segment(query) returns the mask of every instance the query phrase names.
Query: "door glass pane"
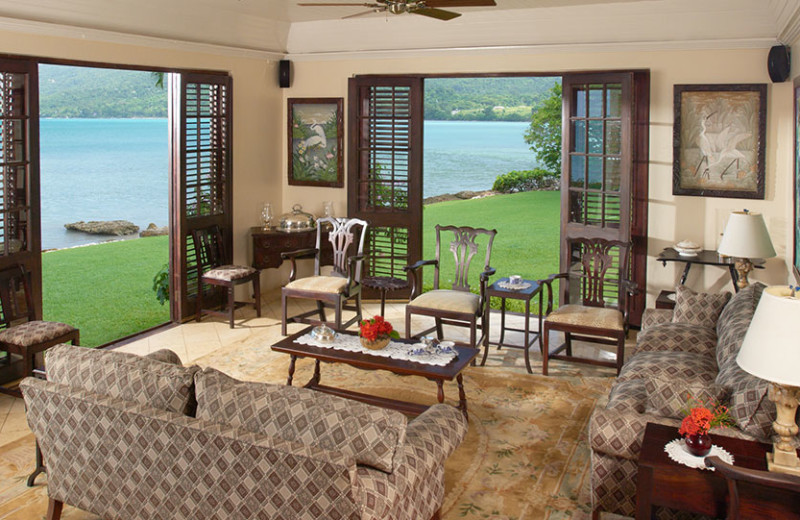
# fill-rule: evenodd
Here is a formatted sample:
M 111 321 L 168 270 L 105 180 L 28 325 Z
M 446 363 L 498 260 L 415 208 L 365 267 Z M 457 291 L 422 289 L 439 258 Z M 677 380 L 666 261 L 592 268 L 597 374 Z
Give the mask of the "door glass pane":
M 588 157 L 588 188 L 593 189 L 602 189 L 603 185 L 603 157 Z
M 604 195 L 605 199 L 605 219 L 604 226 L 608 228 L 619 228 L 621 219 L 621 196 L 607 193 Z
M 607 91 L 606 95 L 607 99 L 606 108 L 606 118 L 621 118 L 621 85 L 617 84 L 606 84 Z
M 587 192 L 585 199 L 585 223 L 588 225 L 601 225 L 603 218 L 602 194 L 594 192 Z
M 589 121 L 589 133 L 588 137 L 589 153 L 599 154 L 603 154 L 603 121 Z
M 576 87 L 574 91 L 574 97 L 573 101 L 574 109 L 574 116 L 580 118 L 586 118 L 586 93 L 585 89 L 580 87 Z
M 605 154 L 614 154 L 612 155 L 620 154 L 621 150 L 621 121 L 606 121 Z
M 589 117 L 603 117 L 603 112 L 604 94 L 603 85 L 590 85 L 589 88 L 589 110 L 588 108 Z
M 568 213 L 570 222 L 583 223 L 583 209 L 584 205 L 583 201 L 585 192 L 577 190 L 570 190 L 569 195 L 569 204 Z
M 621 188 L 621 167 L 620 165 L 621 161 L 619 157 L 607 157 L 605 160 L 605 176 L 606 180 L 605 185 L 605 190 L 613 192 L 619 192 Z
M 585 168 L 586 160 L 585 156 L 579 155 L 574 155 L 570 157 L 571 161 L 570 187 L 584 187 L 585 183 Z
M 578 120 L 572 122 L 573 128 L 573 137 L 574 145 L 572 151 L 580 153 L 586 153 L 586 122 L 583 120 Z

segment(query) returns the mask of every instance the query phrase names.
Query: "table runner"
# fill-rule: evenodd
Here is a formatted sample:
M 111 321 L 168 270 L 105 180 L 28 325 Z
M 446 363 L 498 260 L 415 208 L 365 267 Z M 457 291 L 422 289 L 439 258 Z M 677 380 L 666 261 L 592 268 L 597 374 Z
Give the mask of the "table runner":
M 347 334 L 336 334 L 333 342 L 325 343 L 316 340 L 308 333 L 296 339 L 297 343 L 319 347 L 361 353 L 374 356 L 409 361 L 428 365 L 445 366 L 457 357 L 457 352 L 451 348 L 438 349 L 428 348 L 422 343 L 411 344 L 392 341 L 383 349 L 379 350 L 367 349 L 361 345 L 359 337 Z

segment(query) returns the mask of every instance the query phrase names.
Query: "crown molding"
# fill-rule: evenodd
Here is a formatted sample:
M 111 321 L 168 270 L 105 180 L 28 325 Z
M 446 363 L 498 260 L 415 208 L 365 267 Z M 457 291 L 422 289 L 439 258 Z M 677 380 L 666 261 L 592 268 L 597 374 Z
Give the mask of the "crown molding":
M 208 54 L 231 57 L 273 60 L 283 59 L 286 55 L 285 50 L 268 50 L 252 48 L 164 38 L 60 24 L 0 17 L 0 30 L 36 35 L 60 37 L 80 40 L 138 46 L 159 49 Z
M 785 21 L 782 26 L 777 26 L 777 41 L 785 45 L 790 45 L 797 42 L 800 37 L 800 3 L 796 4 L 792 2 L 787 1 L 777 16 L 779 21 Z
M 310 61 L 327 61 L 357 59 L 370 59 L 413 58 L 422 55 L 431 56 L 478 55 L 519 54 L 585 53 L 616 52 L 636 52 L 700 50 L 764 49 L 772 46 L 776 41 L 771 38 L 748 38 L 744 39 L 672 41 L 604 42 L 565 44 L 541 44 L 430 48 L 365 50 L 299 53 L 287 53 L 285 57 L 297 62 Z

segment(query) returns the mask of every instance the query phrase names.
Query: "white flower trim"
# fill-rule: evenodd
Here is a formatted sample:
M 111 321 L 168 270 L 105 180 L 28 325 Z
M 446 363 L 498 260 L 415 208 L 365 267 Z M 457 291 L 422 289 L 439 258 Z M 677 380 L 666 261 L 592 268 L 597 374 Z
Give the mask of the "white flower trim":
M 685 444 L 685 440 L 681 438 L 669 442 L 664 448 L 664 450 L 671 460 L 689 467 L 714 471 L 714 468 L 707 467 L 704 462 L 705 456 L 701 457 L 695 456 L 688 452 Z M 729 464 L 734 464 L 734 459 L 732 455 L 722 448 L 713 444 L 711 450 L 707 456 L 717 456 L 723 461 Z
M 334 341 L 325 343 L 312 338 L 310 334 L 305 334 L 294 341 L 298 343 L 319 347 L 361 353 L 374 356 L 409 361 L 427 365 L 444 366 L 448 364 L 457 357 L 456 351 L 451 349 L 450 352 L 433 351 L 425 349 L 425 345 L 420 343 L 412 345 L 391 340 L 385 348 L 378 350 L 367 349 L 361 345 L 359 337 L 347 334 L 336 334 Z M 415 354 L 411 352 L 420 352 Z

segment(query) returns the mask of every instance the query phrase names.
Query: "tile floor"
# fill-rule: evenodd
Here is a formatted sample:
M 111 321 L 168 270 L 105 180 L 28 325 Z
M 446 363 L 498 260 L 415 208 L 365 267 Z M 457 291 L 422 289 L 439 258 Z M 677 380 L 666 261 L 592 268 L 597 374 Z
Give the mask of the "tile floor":
M 264 295 L 261 318 L 256 318 L 253 308 L 244 308 L 236 311 L 235 329 L 230 329 L 228 323 L 217 317 L 205 317 L 200 323 L 192 321 L 162 331 L 119 347 L 118 351 L 131 352 L 143 355 L 162 348 L 169 348 L 176 352 L 184 363 L 188 364 L 223 347 L 255 336 L 266 344 L 272 344 L 282 338 L 280 331 L 280 295 L 278 290 Z M 30 433 L 25 419 L 23 401 L 0 393 L 0 447 Z M 493 361 L 525 374 L 524 360 L 521 349 L 504 349 L 499 357 L 493 346 L 490 357 Z M 387 303 L 385 316 L 403 335 L 405 306 L 401 303 Z M 591 347 L 575 346 L 575 354 L 608 359 L 613 356 L 610 352 Z M 571 364 L 580 367 L 580 372 L 587 375 L 614 375 L 613 369 L 587 365 Z M 431 326 L 433 320 L 421 317 L 412 319 L 412 330 L 418 331 Z M 380 302 L 365 302 L 363 311 L 364 317 L 380 313 Z M 496 341 L 499 336 L 499 314 L 490 316 L 492 341 Z M 522 317 L 508 315 L 507 327 L 521 328 Z M 521 342 L 522 333 L 511 333 L 506 334 L 506 342 Z M 290 314 L 312 306 L 291 302 Z M 635 334 L 631 332 L 626 347 L 626 359 L 635 342 Z M 452 338 L 462 331 L 445 327 L 445 336 Z M 542 359 L 535 346 L 531 351 L 531 362 Z M 306 325 L 290 324 L 289 333 L 296 332 Z M 532 327 L 536 328 L 536 322 L 532 319 Z

